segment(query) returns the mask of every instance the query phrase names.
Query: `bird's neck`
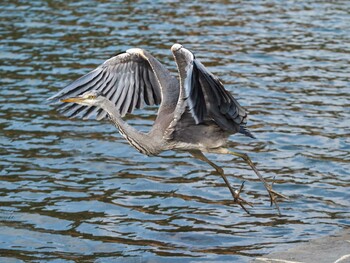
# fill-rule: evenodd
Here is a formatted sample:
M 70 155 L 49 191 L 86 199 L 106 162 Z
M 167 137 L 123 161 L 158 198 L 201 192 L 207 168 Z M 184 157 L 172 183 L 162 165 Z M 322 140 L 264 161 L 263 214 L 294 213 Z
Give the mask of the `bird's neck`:
M 158 138 L 152 138 L 149 133 L 144 133 L 135 129 L 135 128 L 131 126 L 123 120 L 120 114 L 117 109 L 112 102 L 106 99 L 105 103 L 100 107 L 107 112 L 110 118 L 114 125 L 118 128 L 119 132 L 129 143 L 131 145 L 135 148 L 140 152 L 147 155 L 157 155 L 161 151 L 160 142 L 161 138 L 157 139 Z

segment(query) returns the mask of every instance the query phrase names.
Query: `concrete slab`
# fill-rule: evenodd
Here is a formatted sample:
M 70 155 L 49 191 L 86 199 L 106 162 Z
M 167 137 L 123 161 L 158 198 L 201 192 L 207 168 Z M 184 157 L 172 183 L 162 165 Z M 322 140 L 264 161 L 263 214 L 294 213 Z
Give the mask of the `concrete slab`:
M 252 262 L 255 263 L 350 263 L 350 229 L 345 229 L 340 232 L 336 234 L 326 237 L 315 239 L 299 245 L 283 252 L 272 253 L 268 255 L 254 259 Z

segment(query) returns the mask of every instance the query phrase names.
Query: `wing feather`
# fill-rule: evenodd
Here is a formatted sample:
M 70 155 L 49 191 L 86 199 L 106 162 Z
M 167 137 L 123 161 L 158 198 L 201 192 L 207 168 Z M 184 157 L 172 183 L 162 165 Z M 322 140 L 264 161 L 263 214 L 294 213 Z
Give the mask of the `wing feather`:
M 144 95 L 145 102 L 148 104 L 152 104 L 153 103 L 152 98 L 149 93 L 149 89 L 148 88 L 150 83 L 148 73 L 148 71 L 144 71 L 143 74 L 143 79 L 145 84 Z
M 185 121 L 192 117 L 196 125 L 209 121 L 213 121 L 222 129 L 228 132 L 233 133 L 239 132 L 251 137 L 253 136 L 246 127 L 247 117 L 247 112 L 229 92 L 225 89 L 220 80 L 207 70 L 194 56 L 191 52 L 181 46 L 176 44 L 172 50 L 177 64 L 180 77 L 180 95 L 174 115 L 174 119 L 168 128 L 170 134 L 175 128 L 178 122 Z M 191 114 L 184 114 L 188 112 Z
M 222 129 L 234 132 L 238 132 L 240 130 L 240 126 L 246 124 L 247 113 L 240 105 L 236 100 L 224 87 L 221 82 L 202 65 L 198 60 L 194 59 L 193 64 L 194 68 L 198 71 L 198 80 L 194 86 L 199 85 L 199 87 L 192 87 L 203 91 L 205 99 L 205 104 L 201 103 L 197 103 L 196 106 L 198 108 L 205 107 L 207 111 L 209 117 L 213 119 Z M 198 114 L 199 109 L 196 109 L 190 112 L 194 115 Z M 190 96 L 189 99 L 194 101 L 196 98 Z
M 94 116 L 97 112 L 98 108 L 96 107 L 90 107 L 89 108 L 88 107 L 84 113 L 83 118 L 84 119 L 88 119 L 92 116 Z
M 135 68 L 134 77 L 134 85 L 131 89 L 132 92 L 131 97 L 131 101 L 128 108 L 127 112 L 130 113 L 135 109 L 137 102 L 139 99 L 139 90 L 140 86 L 139 79 L 139 68 L 138 64 Z
M 107 116 L 107 112 L 106 112 L 100 108 L 97 109 L 97 113 L 96 117 L 97 115 L 96 119 L 98 120 L 101 120 L 105 118 Z
M 121 110 L 121 114 L 123 117 L 126 113 L 129 107 L 131 102 L 132 90 L 134 87 L 134 79 L 133 77 L 129 77 L 129 81 L 128 81 L 124 84 L 129 87 L 124 89 L 123 88 L 123 92 L 121 96 L 119 97 L 117 106 L 118 108 L 118 105 Z
M 143 106 L 145 101 L 144 97 L 145 98 L 144 94 L 145 86 L 146 86 L 145 82 L 143 78 L 143 72 L 139 64 L 140 71 L 139 69 L 139 92 L 138 99 L 136 104 L 136 108 L 143 108 Z
M 131 49 L 107 60 L 98 67 L 90 72 L 74 81 L 49 99 L 54 103 L 59 104 L 58 109 L 64 114 L 70 117 L 78 117 L 89 118 L 93 116 L 99 119 L 106 117 L 106 113 L 94 107 L 89 107 L 77 104 L 61 103 L 60 100 L 66 98 L 80 95 L 88 91 L 94 90 L 98 90 L 114 103 L 122 116 L 129 112 L 130 113 L 136 109 L 142 108 L 146 105 L 151 105 L 160 104 L 162 95 L 161 87 L 157 79 L 156 72 L 154 72 L 148 60 L 150 55 L 140 49 Z

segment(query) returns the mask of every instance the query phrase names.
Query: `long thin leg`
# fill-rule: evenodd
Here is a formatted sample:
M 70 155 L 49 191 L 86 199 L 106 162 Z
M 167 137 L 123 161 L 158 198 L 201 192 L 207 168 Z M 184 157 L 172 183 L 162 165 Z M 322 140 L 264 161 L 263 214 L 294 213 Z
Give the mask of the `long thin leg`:
M 272 185 L 269 185 L 263 177 L 256 168 L 255 166 L 247 154 L 235 152 L 229 150 L 225 148 L 220 148 L 216 149 L 213 149 L 209 152 L 223 154 L 228 154 L 236 156 L 242 158 L 254 171 L 264 185 L 268 192 L 270 197 L 271 205 L 271 207 L 274 203 L 280 215 L 280 211 L 279 206 L 277 202 L 277 197 L 281 197 L 287 199 L 287 197 L 277 192 L 272 189 Z
M 230 191 L 234 199 L 234 202 L 239 204 L 242 208 L 243 209 L 249 214 L 248 210 L 244 207 L 243 203 L 248 205 L 252 206 L 252 204 L 246 201 L 240 197 L 240 193 L 242 190 L 244 186 L 244 181 L 242 184 L 239 190 L 234 190 L 230 184 L 224 173 L 223 169 L 214 163 L 209 160 L 201 151 L 197 150 L 192 150 L 188 152 L 190 152 L 192 156 L 207 163 L 213 167 L 222 177 Z

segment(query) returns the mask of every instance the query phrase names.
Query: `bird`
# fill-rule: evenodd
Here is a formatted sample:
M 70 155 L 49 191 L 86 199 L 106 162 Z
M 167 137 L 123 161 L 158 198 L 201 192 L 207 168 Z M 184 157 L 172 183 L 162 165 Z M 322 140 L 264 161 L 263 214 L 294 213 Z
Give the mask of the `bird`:
M 57 109 L 70 118 L 79 117 L 85 119 L 93 118 L 100 120 L 108 117 L 128 143 L 141 153 L 150 156 L 158 155 L 162 152 L 170 150 L 189 153 L 194 157 L 209 164 L 222 177 L 232 196 L 234 203 L 239 205 L 249 214 L 248 210 L 244 205 L 253 206 L 251 203 L 239 196 L 244 186 L 244 180 L 239 189 L 233 189 L 222 168 L 207 158 L 204 153 L 227 154 L 241 158 L 250 166 L 266 188 L 270 198 L 271 206 L 274 204 L 279 214 L 281 214 L 277 199 L 287 197 L 275 191 L 259 172 L 247 154 L 233 151 L 227 148 L 228 139 L 230 135 L 239 133 L 249 137 L 255 138 L 247 127 L 247 112 L 224 86 L 221 81 L 206 68 L 195 56 L 192 52 L 179 43 L 172 44 L 171 51 L 177 66 L 178 77 L 174 76 L 161 62 L 144 49 L 138 48 L 131 48 L 108 59 L 95 69 L 76 80 L 48 99 L 53 103 L 60 104 Z M 159 105 L 156 118 L 149 132 L 141 132 L 126 122 L 123 118 L 126 114 L 147 106 Z

